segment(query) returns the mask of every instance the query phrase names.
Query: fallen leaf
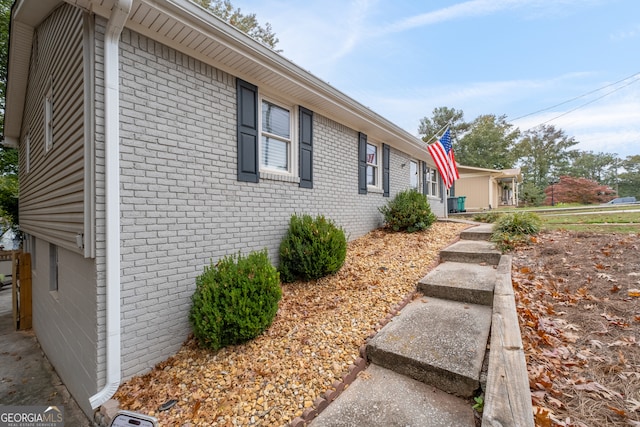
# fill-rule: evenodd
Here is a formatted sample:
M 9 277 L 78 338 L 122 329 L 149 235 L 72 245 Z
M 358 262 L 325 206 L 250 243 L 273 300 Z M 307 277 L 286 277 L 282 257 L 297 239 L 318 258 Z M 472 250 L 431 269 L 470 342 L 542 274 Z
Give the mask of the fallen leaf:
M 552 422 L 550 416 L 551 412 L 547 409 L 539 406 L 537 406 L 532 409 L 534 409 L 534 413 L 535 425 L 538 427 L 552 427 Z
M 196 416 L 199 410 L 201 405 L 201 401 L 199 399 L 195 404 L 192 413 L 192 418 Z
M 363 379 L 363 380 L 367 380 L 371 378 L 371 374 L 365 371 L 362 371 L 357 374 L 357 377 Z
M 625 417 L 626 417 L 626 413 L 624 410 L 608 405 L 605 406 L 620 416 Z

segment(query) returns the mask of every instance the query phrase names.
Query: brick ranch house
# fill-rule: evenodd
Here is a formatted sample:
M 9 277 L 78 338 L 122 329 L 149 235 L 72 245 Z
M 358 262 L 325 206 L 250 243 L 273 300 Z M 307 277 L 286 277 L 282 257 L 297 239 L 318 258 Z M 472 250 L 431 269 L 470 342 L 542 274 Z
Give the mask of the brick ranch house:
M 197 276 L 209 262 L 230 254 L 267 248 L 274 262 L 292 213 L 323 214 L 344 228 L 352 240 L 383 224 L 378 208 L 400 191 L 412 187 L 428 195 L 434 214 L 445 216 L 445 191 L 422 141 L 201 8 L 185 0 L 16 0 L 12 10 L 5 132 L 5 143 L 20 149 L 20 226 L 25 235 L 23 247 L 32 257 L 34 330 L 46 355 L 80 406 L 89 415 L 114 394 L 122 380 L 144 372 L 177 351 L 190 332 L 187 315 Z

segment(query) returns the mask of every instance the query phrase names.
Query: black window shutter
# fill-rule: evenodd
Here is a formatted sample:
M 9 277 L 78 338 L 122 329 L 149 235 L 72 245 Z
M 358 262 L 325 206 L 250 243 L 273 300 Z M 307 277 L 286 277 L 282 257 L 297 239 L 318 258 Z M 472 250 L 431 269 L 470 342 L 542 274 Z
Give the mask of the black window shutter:
M 426 162 L 422 162 L 422 192 L 424 195 L 428 195 L 427 178 L 427 167 Z
M 237 79 L 237 145 L 238 157 L 237 161 L 238 167 L 238 181 L 253 182 L 259 182 L 258 140 L 259 135 L 258 126 L 258 104 L 257 87 L 240 79 Z
M 359 194 L 367 194 L 367 136 L 359 131 L 358 136 L 359 143 L 358 144 L 358 176 Z
M 382 149 L 383 147 L 383 155 L 382 159 L 383 167 L 383 176 L 382 180 L 383 190 L 383 197 L 389 197 L 390 193 L 390 148 L 387 144 L 383 144 Z
M 313 188 L 313 112 L 300 106 L 299 111 L 299 170 L 300 182 L 299 186 L 303 188 Z

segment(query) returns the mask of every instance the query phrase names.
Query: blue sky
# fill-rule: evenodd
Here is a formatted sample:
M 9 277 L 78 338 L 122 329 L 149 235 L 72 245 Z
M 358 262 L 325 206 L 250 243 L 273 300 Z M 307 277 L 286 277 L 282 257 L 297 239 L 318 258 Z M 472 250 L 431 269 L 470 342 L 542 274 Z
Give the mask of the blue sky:
M 461 110 L 468 122 L 482 114 L 506 115 L 508 120 L 523 131 L 547 121 L 578 141 L 577 149 L 598 152 L 616 153 L 621 157 L 640 153 L 640 0 L 471 0 L 467 1 L 371 0 L 231 0 L 244 13 L 255 13 L 260 23 L 269 22 L 280 41 L 277 47 L 285 57 L 416 136 L 421 117 L 431 117 L 434 108 L 444 106 Z M 540 110 L 544 111 L 516 120 L 511 120 Z

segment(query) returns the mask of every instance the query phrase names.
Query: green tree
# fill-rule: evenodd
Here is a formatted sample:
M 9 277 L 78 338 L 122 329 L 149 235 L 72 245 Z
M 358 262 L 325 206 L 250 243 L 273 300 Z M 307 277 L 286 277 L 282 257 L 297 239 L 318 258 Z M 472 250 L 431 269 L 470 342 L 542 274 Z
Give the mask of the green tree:
M 4 123 L 5 101 L 7 77 L 8 49 L 9 41 L 9 27 L 11 8 L 13 1 L 11 0 L 0 0 L 0 132 L 3 136 L 4 140 Z
M 255 14 L 243 14 L 240 8 L 235 9 L 229 0 L 190 0 L 198 4 L 226 22 L 234 26 L 265 45 L 275 50 L 276 45 L 279 41 L 272 29 L 271 25 L 267 23 L 263 26 L 259 24 Z
M 16 149 L 0 146 L 0 216 L 5 226 L 17 228 L 18 220 L 18 153 Z M 7 76 L 9 36 L 9 28 L 12 0 L 0 0 L 0 131 L 4 141 L 4 119 Z
M 461 138 L 455 149 L 456 159 L 459 163 L 468 166 L 495 169 L 507 169 L 512 168 L 516 160 L 513 150 L 520 133 L 518 129 L 512 129 L 513 125 L 506 122 L 506 116 L 497 116 L 488 114 L 477 117 L 470 125 L 470 131 Z
M 18 176 L 18 153 L 16 149 L 0 146 L 0 216 L 3 222 L 3 228 L 10 227 L 17 229 L 18 221 L 18 197 L 19 193 Z M 1 115 L 4 116 L 4 110 Z
M 17 175 L 0 176 L 0 214 L 3 224 L 3 229 L 8 227 L 17 230 L 19 220 L 18 211 L 18 198 L 19 192 Z
M 575 155 L 574 150 L 569 149 L 578 143 L 573 138 L 568 137 L 562 129 L 557 129 L 551 125 L 542 125 L 524 132 L 522 139 L 516 145 L 515 153 L 522 168 L 523 177 L 524 181 L 532 185 L 541 191 L 547 186 L 550 178 L 555 175 L 565 175 L 570 163 L 571 156 Z
M 629 196 L 634 196 L 640 201 L 640 155 L 630 155 L 622 163 L 623 172 L 618 175 L 618 195 L 622 197 Z
M 11 148 L 3 146 L 0 146 L 0 176 L 11 175 L 17 175 L 18 171 L 18 153 L 16 149 Z
M 538 206 L 542 204 L 545 198 L 544 189 L 540 188 L 536 186 L 531 182 L 523 182 L 522 186 L 519 192 L 519 197 L 521 203 L 527 206 Z
M 603 153 L 593 153 L 593 151 L 575 151 L 571 156 L 571 164 L 568 169 L 568 175 L 578 178 L 583 178 L 603 184 L 613 185 L 615 178 L 617 165 L 619 161 L 617 154 Z
M 438 107 L 433 110 L 431 119 L 425 117 L 420 120 L 420 125 L 417 133 L 422 136 L 423 141 L 431 143 L 436 136 L 440 136 L 440 134 L 436 135 L 438 132 L 442 132 L 447 125 L 449 124 L 452 141 L 456 141 L 469 129 L 469 124 L 464 121 L 464 114 L 462 110 L 457 110 L 454 108 L 442 107 Z

